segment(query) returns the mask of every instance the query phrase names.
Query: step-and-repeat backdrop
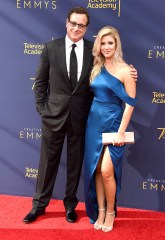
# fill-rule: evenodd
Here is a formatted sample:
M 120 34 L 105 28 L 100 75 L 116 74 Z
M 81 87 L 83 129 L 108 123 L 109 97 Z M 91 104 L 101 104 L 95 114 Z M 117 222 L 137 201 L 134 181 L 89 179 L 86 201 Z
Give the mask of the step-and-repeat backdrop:
M 1 0 L 0 9 L 0 113 L 0 194 L 31 196 L 34 194 L 38 168 L 41 134 L 40 119 L 35 109 L 33 88 L 34 84 L 35 74 L 41 52 L 43 47 L 43 43 L 65 35 L 66 29 L 65 25 L 68 11 L 73 7 L 81 5 L 87 9 L 91 17 L 91 22 L 85 37 L 93 41 L 99 29 L 107 25 L 112 25 L 118 29 L 121 37 L 125 59 L 129 64 L 133 64 L 138 71 L 137 94 L 138 102 L 129 128 L 135 132 L 136 143 L 127 147 L 123 165 L 122 190 L 118 202 L 119 206 L 156 210 L 161 211 L 165 211 L 165 16 L 164 12 L 165 8 L 165 0 L 83 0 Z M 66 175 L 66 146 L 64 146 L 60 167 L 53 194 L 53 198 L 63 199 L 65 191 Z M 84 199 L 83 188 L 83 170 L 78 191 L 78 197 L 81 202 Z

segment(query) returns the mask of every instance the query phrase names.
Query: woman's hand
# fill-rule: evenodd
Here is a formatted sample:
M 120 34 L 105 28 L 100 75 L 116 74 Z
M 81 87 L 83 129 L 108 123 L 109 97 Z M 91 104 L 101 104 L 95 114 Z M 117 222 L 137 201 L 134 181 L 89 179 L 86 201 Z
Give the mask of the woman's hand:
M 113 145 L 116 146 L 123 146 L 125 141 L 124 133 L 122 133 L 118 132 L 115 139 L 114 140 Z

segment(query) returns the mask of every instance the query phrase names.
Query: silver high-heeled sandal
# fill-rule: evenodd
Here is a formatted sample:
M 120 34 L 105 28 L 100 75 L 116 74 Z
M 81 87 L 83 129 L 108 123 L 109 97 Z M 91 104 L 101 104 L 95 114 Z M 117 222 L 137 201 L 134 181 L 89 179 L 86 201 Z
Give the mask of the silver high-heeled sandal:
M 113 215 L 113 218 L 112 225 L 108 227 L 108 226 L 103 225 L 102 227 L 102 231 L 105 232 L 109 232 L 113 230 L 113 225 L 115 216 L 115 212 L 110 212 L 112 213 L 106 212 L 106 214 L 111 215 Z
M 94 225 L 94 229 L 97 230 L 101 230 L 103 225 L 97 223 L 97 220 Z M 98 211 L 105 211 L 105 209 L 98 209 Z

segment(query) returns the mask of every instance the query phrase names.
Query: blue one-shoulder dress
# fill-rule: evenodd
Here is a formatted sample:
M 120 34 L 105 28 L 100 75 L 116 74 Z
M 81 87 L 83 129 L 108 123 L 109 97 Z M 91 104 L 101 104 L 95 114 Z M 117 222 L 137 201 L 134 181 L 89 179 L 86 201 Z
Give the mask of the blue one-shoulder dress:
M 102 132 L 117 132 L 120 125 L 123 114 L 123 110 L 122 106 L 123 102 L 133 106 L 135 105 L 136 99 L 131 97 L 127 94 L 121 81 L 112 75 L 103 67 L 100 73 L 93 81 L 91 85 L 92 90 L 94 94 L 94 99 L 91 106 L 87 123 L 86 132 L 85 146 L 84 163 L 84 177 L 85 199 L 86 211 L 88 216 L 91 220 L 91 222 L 96 222 L 98 215 L 98 205 L 96 196 L 95 179 L 95 171 L 103 149 L 102 138 Z M 108 147 L 110 154 L 114 167 L 115 176 L 117 188 L 117 193 L 119 193 L 121 189 L 121 185 L 122 163 L 125 146 L 120 147 L 109 144 Z

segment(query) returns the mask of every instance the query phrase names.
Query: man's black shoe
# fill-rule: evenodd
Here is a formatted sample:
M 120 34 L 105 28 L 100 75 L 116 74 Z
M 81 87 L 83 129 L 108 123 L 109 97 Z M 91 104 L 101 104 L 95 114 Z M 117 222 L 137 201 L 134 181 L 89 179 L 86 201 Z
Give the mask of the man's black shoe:
M 39 211 L 37 211 L 34 213 L 29 212 L 23 220 L 24 223 L 30 223 L 35 221 L 36 220 L 38 216 L 45 214 L 45 209 Z
M 66 212 L 66 221 L 71 222 L 69 223 L 73 223 L 76 222 L 77 218 L 77 214 L 76 214 L 75 210 L 70 210 L 69 208 Z

